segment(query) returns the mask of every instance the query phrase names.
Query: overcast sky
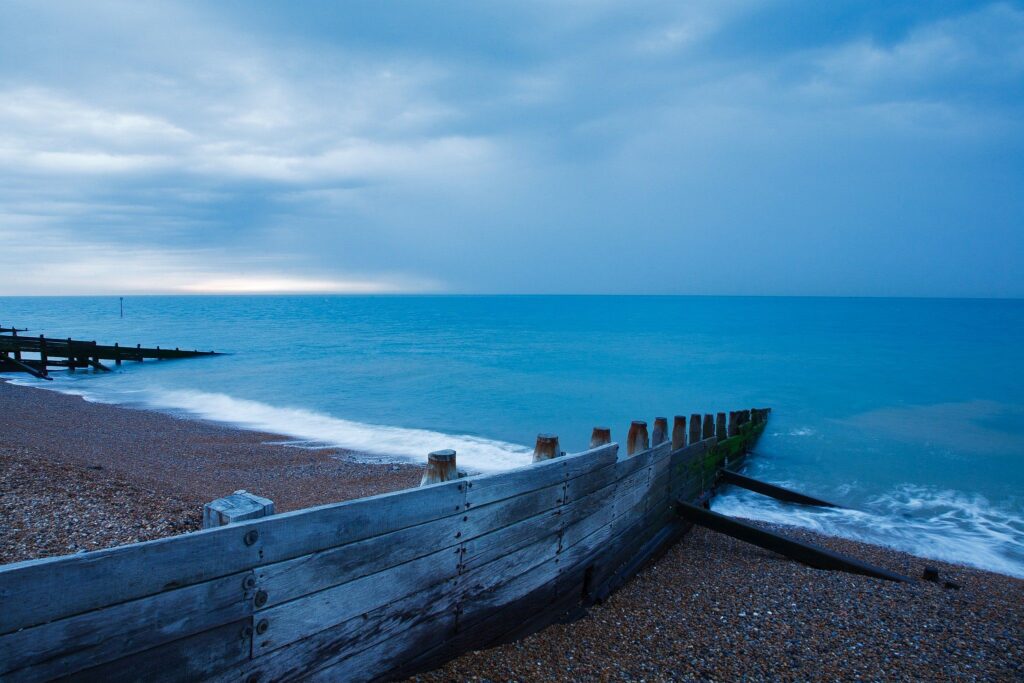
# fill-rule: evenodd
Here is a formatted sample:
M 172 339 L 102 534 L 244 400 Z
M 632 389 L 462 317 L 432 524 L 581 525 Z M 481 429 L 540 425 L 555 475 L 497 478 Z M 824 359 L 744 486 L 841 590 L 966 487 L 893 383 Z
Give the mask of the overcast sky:
M 759 294 L 957 296 L 1024 296 L 1024 4 L 1000 2 L 610 2 L 178 2 L 4 2 L 0 6 L 0 294 L 250 291 Z

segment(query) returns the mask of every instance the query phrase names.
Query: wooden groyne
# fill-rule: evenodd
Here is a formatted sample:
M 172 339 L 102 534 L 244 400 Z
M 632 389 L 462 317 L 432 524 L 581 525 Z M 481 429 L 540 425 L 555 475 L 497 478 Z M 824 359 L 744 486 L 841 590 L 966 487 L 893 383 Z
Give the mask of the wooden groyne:
M 565 455 L 554 435 L 539 436 L 533 464 L 493 475 L 459 476 L 452 451 L 434 452 L 421 488 L 257 518 L 160 540 L 0 567 L 0 681 L 80 680 L 84 681 L 356 681 L 396 679 L 435 666 L 458 654 L 525 635 L 605 598 L 692 526 L 677 508 L 681 501 L 703 508 L 714 494 L 724 468 L 737 469 L 766 425 L 768 409 L 730 412 L 728 422 L 699 414 L 675 417 L 670 434 L 667 419 L 657 418 L 649 435 L 645 422 L 631 424 L 626 449 L 611 441 L 608 428 L 595 428 L 588 451 Z
M 132 346 L 121 346 L 118 342 L 111 345 L 102 345 L 92 341 L 24 335 L 25 329 L 0 327 L 0 372 L 25 372 L 41 379 L 49 379 L 49 369 L 59 367 L 71 370 L 91 368 L 98 371 L 110 371 L 104 362 L 111 362 L 119 367 L 124 361 L 167 360 L 214 355 L 220 355 L 213 351 L 183 350 L 178 348 L 144 347 L 139 344 Z

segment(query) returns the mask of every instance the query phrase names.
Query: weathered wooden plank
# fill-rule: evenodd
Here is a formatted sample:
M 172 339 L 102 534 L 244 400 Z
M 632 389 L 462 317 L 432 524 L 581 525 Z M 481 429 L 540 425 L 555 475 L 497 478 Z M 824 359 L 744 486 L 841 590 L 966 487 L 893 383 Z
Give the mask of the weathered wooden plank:
M 461 576 L 459 583 L 459 624 L 471 623 L 475 615 L 492 610 L 519 596 L 524 586 L 553 579 L 557 571 L 555 560 L 559 545 L 559 532 L 555 530 L 542 536 L 532 543 L 514 552 L 500 557 L 489 563 Z M 523 576 L 531 577 L 524 580 Z
M 308 555 L 257 568 L 257 590 L 262 592 L 266 608 L 395 566 L 461 543 L 559 507 L 563 499 L 563 483 L 550 486 L 467 510 L 461 515 L 456 515 Z
M 620 491 L 616 495 L 615 516 L 608 528 L 608 536 L 596 557 L 576 557 L 575 562 L 594 562 L 593 580 L 595 584 L 605 583 L 638 552 L 641 547 L 672 517 L 671 499 L 665 493 L 667 486 L 657 492 L 650 488 L 658 482 L 642 482 L 641 473 L 634 473 L 628 480 L 619 482 Z M 699 443 L 675 453 L 691 449 L 690 453 L 697 452 L 704 447 Z M 647 470 L 652 471 L 657 466 L 657 462 Z M 579 556 L 583 552 L 581 548 L 575 554 Z M 643 495 L 636 495 L 637 490 L 643 491 Z
M 375 536 L 461 512 L 464 506 L 464 487 L 457 481 L 292 512 L 234 525 L 83 554 L 23 562 L 0 567 L 0 634 L 221 576 Z
M 566 481 L 565 501 L 566 503 L 583 498 L 592 492 L 616 482 L 618 478 L 618 471 L 615 462 L 573 479 Z
M 661 458 L 669 455 L 671 446 L 670 442 L 663 442 L 662 444 L 638 453 L 630 457 L 624 458 L 619 458 L 616 465 L 617 469 L 617 474 L 620 479 L 629 475 L 638 470 L 648 467 L 655 461 Z
M 612 534 L 597 557 L 592 560 L 594 567 L 592 579 L 595 593 L 601 600 L 610 592 L 609 583 L 619 570 L 634 558 L 638 550 L 659 530 L 653 528 L 646 513 L 640 510 L 639 505 L 629 515 L 618 517 L 618 524 L 612 523 L 611 528 Z
M 619 481 L 615 497 L 616 518 L 620 516 L 625 512 L 642 503 L 648 489 L 650 471 L 647 467 Z
M 490 617 L 525 597 L 542 586 L 554 587 L 558 572 L 558 562 L 554 555 L 557 548 L 557 536 L 553 545 L 536 544 L 519 552 L 535 550 L 527 567 L 516 567 L 510 563 L 506 564 L 509 576 L 502 576 L 508 580 L 499 583 L 492 577 L 478 575 L 477 586 L 487 586 L 487 590 L 467 590 L 458 617 L 458 631 L 473 629 L 475 624 Z
M 395 655 L 402 656 L 417 645 L 413 634 L 420 625 L 429 624 L 436 639 L 448 639 L 454 631 L 456 580 L 450 579 L 397 601 L 325 629 L 307 637 L 243 662 L 208 678 L 209 683 L 239 683 L 255 676 L 260 682 L 306 680 L 314 672 L 353 658 L 375 645 L 386 642 Z M 362 663 L 356 676 L 340 680 L 370 680 L 393 668 L 387 660 L 357 659 Z
M 253 609 L 252 572 L 245 572 L 124 603 L 16 632 L 0 637 L 0 668 L 6 681 L 44 680 L 80 670 L 238 620 L 251 614 Z
M 612 529 L 611 525 L 612 511 L 610 495 L 593 515 L 584 518 L 574 524 L 567 526 L 562 535 L 562 545 L 559 550 L 559 557 L 561 568 L 590 564 L 597 555 L 611 550 Z
M 480 614 L 472 623 L 459 622 L 458 629 L 449 646 L 450 652 L 462 652 L 472 649 L 480 649 L 505 641 L 512 634 L 524 635 L 532 629 L 528 622 L 542 625 L 557 616 L 559 601 L 557 580 L 550 580 L 550 573 L 544 572 L 544 581 L 538 581 L 536 577 L 528 574 L 521 576 L 517 581 L 502 587 L 511 595 L 517 596 L 510 601 L 502 603 L 500 607 Z
M 568 455 L 544 461 L 509 471 L 491 475 L 480 475 L 463 479 L 467 486 L 467 495 L 466 502 L 470 508 L 503 499 L 519 495 L 529 491 L 569 480 L 605 466 L 615 461 L 619 445 L 613 443 L 576 454 Z
M 557 483 L 541 489 L 536 489 L 520 495 L 503 499 L 483 506 L 469 508 L 462 517 L 464 524 L 460 534 L 463 540 L 491 532 L 542 512 L 562 505 L 564 500 L 564 483 Z
M 461 570 L 465 572 L 491 562 L 502 556 L 519 550 L 536 542 L 539 538 L 551 534 L 556 534 L 561 524 L 562 507 L 546 511 L 515 523 L 469 540 L 461 547 L 462 557 Z
M 486 534 L 467 540 L 463 547 L 463 572 L 493 560 L 505 553 L 517 550 L 552 531 L 575 526 L 578 521 L 594 518 L 600 522 L 600 507 L 606 507 L 609 519 L 611 511 L 611 498 L 614 492 L 614 485 L 610 485 L 596 491 L 591 491 L 579 499 L 549 510 Z M 592 478 L 588 485 L 593 485 L 600 481 Z M 482 507 L 477 512 L 487 509 Z
M 264 607 L 269 608 L 312 593 L 364 577 L 459 544 L 464 523 L 462 515 L 456 515 L 292 559 L 259 567 L 255 571 L 257 591 L 261 591 L 265 600 Z
M 250 661 L 252 634 L 252 618 L 246 618 L 122 658 L 57 679 L 61 683 L 135 683 L 142 680 L 148 683 L 174 683 L 180 681 L 203 681 L 218 672 Z
M 254 657 L 301 639 L 379 607 L 399 600 L 414 592 L 457 576 L 460 553 L 457 548 L 448 548 L 404 564 L 279 605 L 257 612 L 255 616 L 257 626 L 265 619 L 268 626 L 262 634 L 258 627 L 253 646 Z
M 562 520 L 563 527 L 560 548 L 560 553 L 566 550 L 590 535 L 602 527 L 610 525 L 614 515 L 614 503 L 615 485 L 610 485 L 592 493 L 568 506 L 574 510 L 565 515 Z
M 454 614 L 446 612 L 431 615 L 420 623 L 407 627 L 394 639 L 386 640 L 346 658 L 319 669 L 302 680 L 312 683 L 358 683 L 380 679 L 383 674 L 400 668 L 410 656 L 438 646 L 448 639 L 456 618 Z M 400 640 L 400 644 L 396 646 L 395 640 Z
M 426 614 L 449 615 L 454 621 L 455 605 L 477 595 L 496 596 L 501 585 L 555 557 L 558 541 L 558 531 L 549 529 L 542 538 L 517 551 L 500 556 L 490 563 L 473 568 L 457 578 L 419 589 L 420 581 L 405 582 L 403 590 L 404 597 L 284 646 L 270 651 L 256 651 L 256 657 L 251 664 L 237 668 L 231 675 L 218 676 L 216 680 L 236 680 L 255 671 L 259 671 L 263 680 L 295 680 L 309 675 L 312 670 L 324 666 L 337 666 L 350 659 L 360 663 L 361 673 L 352 680 L 370 680 L 393 664 L 402 660 L 366 658 L 360 656 L 361 649 L 386 640 L 387 652 L 397 655 L 403 652 L 410 656 L 426 645 L 422 642 L 410 647 L 409 640 L 418 622 Z M 269 618 L 268 635 L 274 627 L 274 619 L 265 616 L 273 610 L 257 613 L 257 619 Z M 354 670 L 348 665 L 333 669 L 335 673 Z

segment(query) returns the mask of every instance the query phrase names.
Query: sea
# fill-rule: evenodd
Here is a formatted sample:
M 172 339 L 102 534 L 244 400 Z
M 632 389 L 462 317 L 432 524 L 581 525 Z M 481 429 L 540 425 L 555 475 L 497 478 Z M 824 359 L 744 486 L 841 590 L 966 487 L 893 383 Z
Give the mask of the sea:
M 366 454 L 368 461 L 422 463 L 432 449 L 454 448 L 461 470 L 493 472 L 528 464 L 537 433 L 555 433 L 566 451 L 584 450 L 593 426 L 610 426 L 614 440 L 623 440 L 631 420 L 771 406 L 771 418 L 746 473 L 842 505 L 843 509 L 821 509 L 783 503 L 732 487 L 714 499 L 714 510 L 727 514 L 797 526 L 1024 578 L 1024 300 L 637 296 L 264 296 L 0 297 L 0 325 L 30 329 L 20 334 L 219 351 L 225 355 L 178 361 L 127 363 L 110 373 L 56 371 L 51 383 L 11 374 L 17 383 L 81 396 L 90 401 L 141 407 L 276 434 L 296 448 L 340 447 Z

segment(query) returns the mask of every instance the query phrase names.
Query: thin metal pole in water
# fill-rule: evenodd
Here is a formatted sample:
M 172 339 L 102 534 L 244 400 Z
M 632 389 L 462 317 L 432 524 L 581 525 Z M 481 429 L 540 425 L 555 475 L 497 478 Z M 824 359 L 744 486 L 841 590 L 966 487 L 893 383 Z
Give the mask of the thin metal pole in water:
M 119 297 L 120 303 L 120 316 L 123 320 L 124 315 L 123 304 L 123 297 Z

